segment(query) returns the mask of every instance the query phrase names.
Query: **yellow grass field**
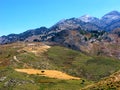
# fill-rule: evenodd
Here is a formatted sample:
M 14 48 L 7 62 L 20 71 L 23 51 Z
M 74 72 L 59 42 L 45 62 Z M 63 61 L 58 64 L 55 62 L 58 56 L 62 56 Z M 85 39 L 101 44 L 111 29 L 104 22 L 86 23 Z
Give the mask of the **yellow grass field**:
M 41 76 L 45 76 L 51 78 L 62 79 L 66 80 L 73 79 L 78 79 L 78 80 L 81 78 L 74 77 L 59 71 L 55 70 L 44 70 L 30 69 L 15 69 L 15 71 L 20 72 L 26 73 L 29 74 L 36 74 Z

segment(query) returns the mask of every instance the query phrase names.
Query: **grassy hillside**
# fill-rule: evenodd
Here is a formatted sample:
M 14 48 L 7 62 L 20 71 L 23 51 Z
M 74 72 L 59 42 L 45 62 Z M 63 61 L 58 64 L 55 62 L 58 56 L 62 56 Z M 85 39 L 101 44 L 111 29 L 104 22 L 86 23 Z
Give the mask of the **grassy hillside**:
M 108 76 L 114 72 L 120 69 L 120 61 L 107 57 L 93 56 L 88 56 L 79 52 L 80 51 L 76 51 L 62 47 L 57 46 L 53 46 L 55 47 L 50 48 L 45 54 L 51 62 L 55 64 L 57 66 L 63 71 L 64 71 L 72 75 L 86 78 L 90 80 L 98 80 L 106 76 Z
M 13 70 L 15 69 L 8 67 L 7 68 L 1 69 L 0 70 L 0 90 L 22 90 L 20 89 L 27 90 L 74 90 L 72 89 L 76 90 L 84 87 L 85 86 L 90 84 L 91 83 L 86 80 L 83 81 L 83 79 L 77 80 L 63 80 L 51 78 L 41 76 L 37 75 L 29 75 L 24 73 L 20 73 Z
M 108 77 L 104 78 L 98 82 L 94 84 L 91 84 L 83 88 L 82 90 L 120 90 L 120 71 L 117 72 L 113 74 Z
M 106 57 L 100 56 L 92 56 L 86 55 L 78 51 L 72 50 L 64 47 L 56 46 L 52 46 L 42 52 L 43 49 L 40 49 L 42 44 L 38 43 L 34 43 L 34 45 L 30 46 L 29 47 L 30 43 L 16 43 L 12 44 L 4 45 L 0 46 L 0 90 L 22 90 L 20 89 L 27 90 L 31 90 L 29 89 L 36 90 L 78 90 L 85 87 L 90 84 L 100 80 L 105 77 L 110 75 L 119 70 L 120 70 L 120 61 L 113 58 Z M 33 69 L 48 70 L 58 70 L 66 73 L 73 76 L 79 77 L 82 79 L 78 80 L 62 80 L 51 78 L 41 76 L 37 75 L 29 75 L 24 73 L 16 72 L 17 71 L 13 70 L 17 68 L 24 69 L 24 68 L 28 69 L 35 68 Z M 27 50 L 25 49 L 27 46 Z

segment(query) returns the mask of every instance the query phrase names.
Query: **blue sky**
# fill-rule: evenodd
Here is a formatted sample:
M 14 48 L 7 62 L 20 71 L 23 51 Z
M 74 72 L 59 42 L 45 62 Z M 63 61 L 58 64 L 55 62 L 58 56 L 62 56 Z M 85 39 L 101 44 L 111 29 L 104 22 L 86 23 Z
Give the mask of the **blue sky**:
M 99 18 L 103 16 L 105 14 L 111 11 L 115 10 L 120 11 L 120 0 L 0 0 L 0 36 L 2 35 L 6 35 L 12 33 L 20 33 L 30 29 L 38 28 L 42 26 L 50 27 L 51 26 L 60 20 L 74 17 L 79 17 L 83 15 L 88 14 L 92 16 L 95 16 Z

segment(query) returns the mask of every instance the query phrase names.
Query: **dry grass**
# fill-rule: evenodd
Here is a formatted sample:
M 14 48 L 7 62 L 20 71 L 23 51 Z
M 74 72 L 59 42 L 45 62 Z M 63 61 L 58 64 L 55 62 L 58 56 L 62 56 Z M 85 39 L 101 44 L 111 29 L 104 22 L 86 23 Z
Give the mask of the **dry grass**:
M 34 53 L 36 55 L 38 55 L 45 52 L 50 48 L 52 47 L 47 45 L 46 45 L 42 43 L 28 43 L 21 49 L 17 51 L 20 52 L 24 51 Z
M 15 71 L 21 72 L 29 74 L 36 74 L 41 76 L 45 76 L 51 78 L 62 79 L 66 80 L 73 79 L 79 79 L 77 80 L 81 79 L 76 77 L 71 76 L 59 71 L 55 70 L 44 70 L 30 69 L 15 69 Z

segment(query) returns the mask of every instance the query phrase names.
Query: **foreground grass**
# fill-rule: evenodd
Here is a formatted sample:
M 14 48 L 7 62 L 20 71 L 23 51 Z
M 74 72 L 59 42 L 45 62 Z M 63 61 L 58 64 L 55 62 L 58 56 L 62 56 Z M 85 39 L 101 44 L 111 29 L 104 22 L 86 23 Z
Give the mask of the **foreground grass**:
M 82 80 L 63 80 L 51 78 L 49 78 L 37 75 L 29 75 L 24 73 L 20 73 L 15 71 L 11 68 L 7 67 L 9 68 L 5 68 L 1 70 L 0 71 L 1 73 L 2 71 L 1 77 L 7 77 L 2 81 L 0 81 L 0 90 L 22 90 L 20 89 L 27 90 L 71 90 L 75 89 L 73 90 L 77 90 L 81 88 L 82 88 L 87 85 L 91 83 L 86 80 L 80 79 Z
M 22 48 L 20 44 L 18 48 L 18 45 L 12 45 L 0 46 L 0 80 L 4 77 L 6 78 L 0 82 L 0 90 L 22 90 L 20 89 L 27 90 L 78 90 L 87 86 L 88 85 L 94 83 L 90 81 L 96 81 L 94 82 L 101 80 L 101 79 L 110 75 L 119 70 L 120 70 L 120 61 L 113 58 L 106 57 L 100 56 L 92 56 L 86 55 L 78 51 L 73 50 L 58 46 L 54 46 L 49 49 L 47 51 L 36 56 L 36 55 L 30 52 L 24 52 L 26 51 L 18 52 L 16 51 Z M 16 68 L 32 68 L 36 69 L 53 70 L 58 70 L 66 73 L 70 75 L 82 78 L 84 78 L 85 79 L 75 80 L 60 80 L 51 78 L 43 77 L 44 76 L 40 77 L 39 75 L 29 75 L 24 73 L 20 73 L 13 70 Z M 120 82 L 118 80 L 116 83 L 115 81 L 112 85 L 116 87 Z M 19 61 L 20 62 L 15 61 L 13 57 L 16 56 Z M 96 85 L 97 90 L 101 87 L 97 83 Z M 102 86 L 106 88 L 108 86 Z M 92 90 L 96 89 L 94 88 L 92 88 Z M 105 89 L 108 90 L 112 90 L 110 89 Z M 111 89 L 114 90 L 116 89 Z

